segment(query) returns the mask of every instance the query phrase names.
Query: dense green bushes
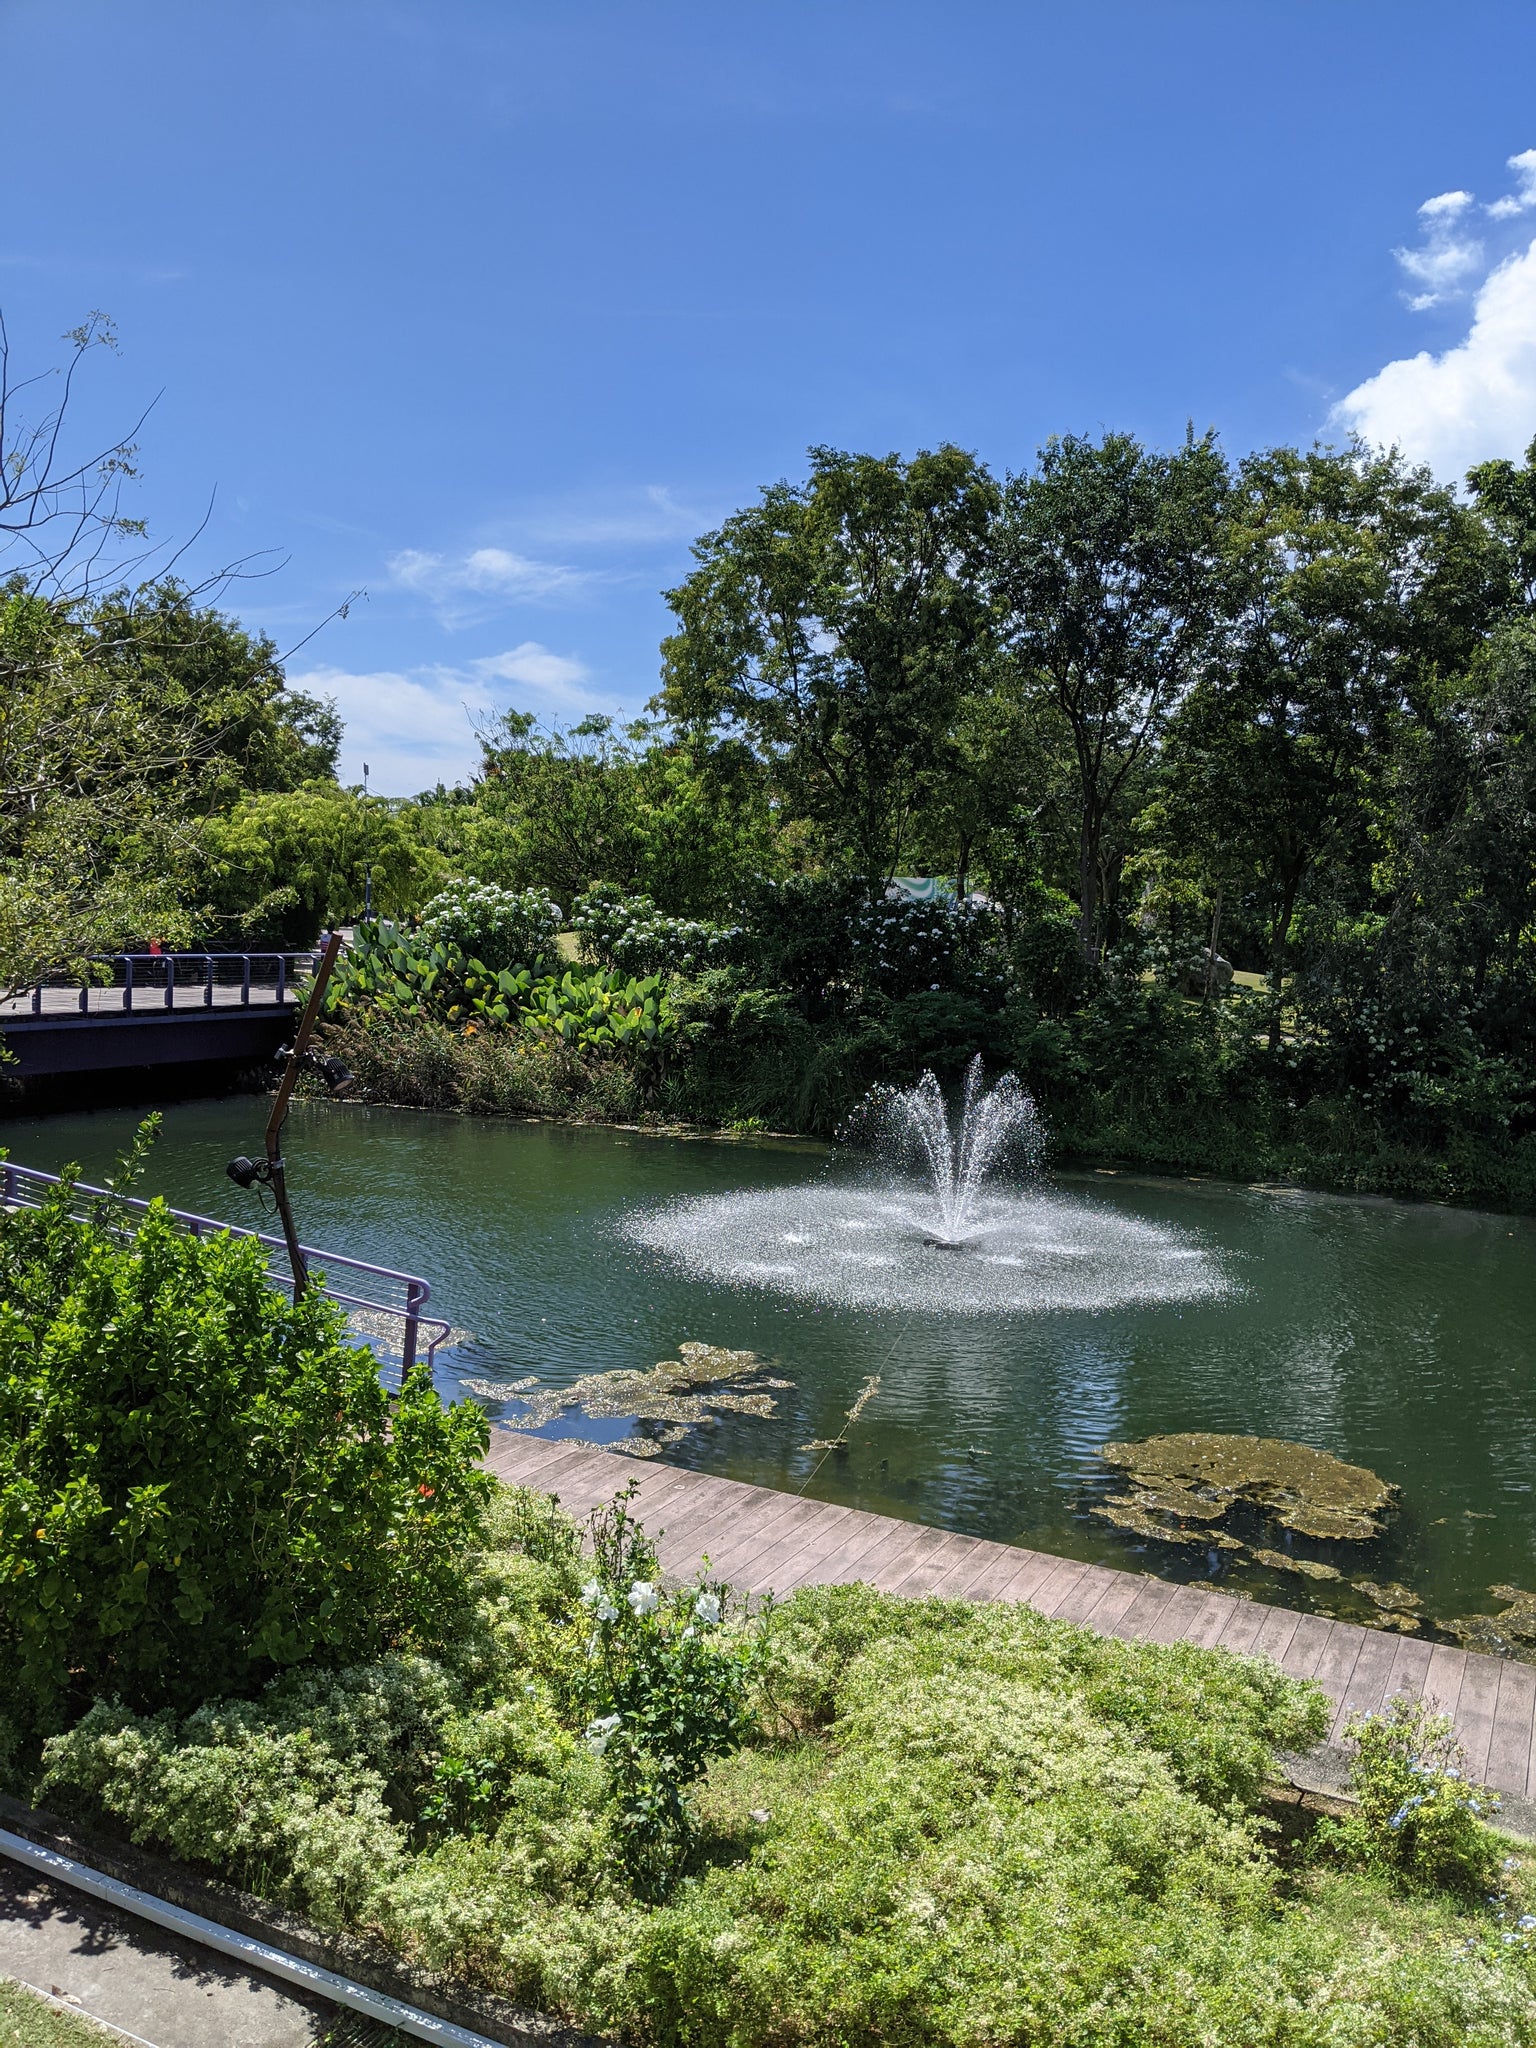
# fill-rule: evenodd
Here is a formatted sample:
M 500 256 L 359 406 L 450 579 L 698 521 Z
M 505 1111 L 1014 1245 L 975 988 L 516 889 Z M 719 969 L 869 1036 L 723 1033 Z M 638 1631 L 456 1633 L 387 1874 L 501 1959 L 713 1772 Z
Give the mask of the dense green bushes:
M 473 1407 L 445 1411 L 420 1375 L 392 1401 L 381 1388 L 372 1352 L 348 1342 L 342 1313 L 313 1292 L 294 1306 L 268 1285 L 261 1248 L 250 1240 L 187 1237 L 156 1204 L 129 1240 L 108 1206 L 77 1218 L 67 1182 L 39 1210 L 0 1217 L 0 1657 L 11 1740 L 59 1726 L 95 1694 L 118 1695 L 137 1708 L 188 1707 L 216 1692 L 254 1687 L 275 1670 L 310 1660 L 348 1663 L 403 1642 L 438 1643 L 464 1605 L 456 1558 L 477 1527 L 488 1482 L 478 1468 L 485 1423 Z
M 899 1600 L 856 1586 L 803 1591 L 761 1622 L 722 1614 L 696 1589 L 661 1595 L 633 1526 L 604 1517 L 595 1563 L 584 1562 L 571 1526 L 534 1497 L 504 1493 L 466 1570 L 473 1610 L 436 1657 L 396 1652 L 348 1668 L 280 1674 L 260 1695 L 154 1717 L 102 1705 L 49 1744 L 39 1795 L 289 1901 L 326 1925 L 372 1929 L 423 1967 L 459 1974 L 628 2042 L 697 2048 L 831 2048 L 876 2041 L 927 2048 L 1190 2048 L 1499 2048 L 1536 2039 L 1528 1871 L 1471 1816 L 1449 1862 L 1381 1854 L 1394 1814 L 1362 1805 L 1361 1827 L 1285 1843 L 1266 1818 L 1261 1795 L 1275 1746 L 1306 1746 L 1325 1724 L 1322 1700 L 1261 1660 L 1098 1637 L 1019 1607 Z M 688 1817 L 680 1866 L 634 1856 L 634 1822 L 667 1759 L 679 1759 Z M 1370 1785 L 1422 1759 L 1399 1719 L 1377 1745 L 1391 1755 Z

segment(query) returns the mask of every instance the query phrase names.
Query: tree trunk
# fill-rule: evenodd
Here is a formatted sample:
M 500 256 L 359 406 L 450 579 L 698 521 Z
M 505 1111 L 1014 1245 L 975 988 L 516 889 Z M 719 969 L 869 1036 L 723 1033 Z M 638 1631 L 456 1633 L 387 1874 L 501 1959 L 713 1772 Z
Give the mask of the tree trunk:
M 1215 897 L 1204 981 L 1203 1001 L 1208 1005 L 1212 994 L 1223 901 L 1223 888 L 1218 885 Z
M 1080 938 L 1085 958 L 1096 963 L 1099 954 L 1098 937 L 1098 854 L 1097 835 L 1085 805 L 1080 830 L 1079 872 Z

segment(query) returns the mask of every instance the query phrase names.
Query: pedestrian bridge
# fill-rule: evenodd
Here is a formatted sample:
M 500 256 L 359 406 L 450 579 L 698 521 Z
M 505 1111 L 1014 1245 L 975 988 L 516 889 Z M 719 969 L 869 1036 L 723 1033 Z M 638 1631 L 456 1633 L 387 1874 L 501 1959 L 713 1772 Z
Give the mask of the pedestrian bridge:
M 76 1073 L 211 1062 L 260 1063 L 270 1059 L 290 1033 L 298 1004 L 305 998 L 318 955 L 307 950 L 295 952 L 116 954 L 91 960 L 76 974 L 47 977 L 33 988 L 0 1002 L 0 1035 L 12 1061 L 2 1071 L 21 1082 Z

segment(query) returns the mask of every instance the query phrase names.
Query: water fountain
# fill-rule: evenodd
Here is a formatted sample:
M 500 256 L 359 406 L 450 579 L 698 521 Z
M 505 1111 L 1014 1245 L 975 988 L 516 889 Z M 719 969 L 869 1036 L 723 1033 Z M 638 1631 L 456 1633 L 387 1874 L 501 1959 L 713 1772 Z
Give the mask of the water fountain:
M 692 1197 L 630 1212 L 622 1234 L 700 1279 L 761 1288 L 849 1307 L 940 1314 L 1016 1314 L 1196 1300 L 1232 1291 L 1225 1265 L 1193 1235 L 1125 1213 L 1111 1204 L 1061 1193 L 1042 1178 L 1043 1128 L 1034 1103 L 1011 1073 L 988 1088 L 980 1058 L 970 1063 L 957 1116 L 931 1072 L 909 1090 L 876 1089 L 851 1121 L 828 1175 L 817 1184 Z

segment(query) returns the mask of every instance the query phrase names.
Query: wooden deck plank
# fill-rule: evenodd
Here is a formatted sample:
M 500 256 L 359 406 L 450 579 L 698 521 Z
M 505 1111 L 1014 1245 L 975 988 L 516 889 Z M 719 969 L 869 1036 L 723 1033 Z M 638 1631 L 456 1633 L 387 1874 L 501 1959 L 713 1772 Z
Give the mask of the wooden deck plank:
M 1061 1602 L 1069 1598 L 1072 1591 L 1091 1569 L 1085 1562 L 1069 1559 L 1062 1559 L 1057 1562 L 1056 1568 L 1039 1581 L 1028 1597 L 1027 1604 L 1046 1617 L 1054 1617 Z
M 1396 1657 L 1398 1639 L 1389 1633 L 1371 1629 L 1358 1629 L 1360 1637 L 1354 1667 L 1335 1716 L 1331 1739 L 1338 1742 L 1349 1720 L 1358 1715 L 1379 1713 L 1384 1705 L 1387 1685 Z
M 1533 1715 L 1536 1711 L 1536 1668 L 1512 1661 L 1503 1664 L 1496 1704 L 1485 1781 L 1499 1791 L 1524 1796 L 1530 1768 Z
M 665 1539 L 669 1569 L 682 1569 L 685 1556 L 693 1564 L 707 1551 L 711 1554 L 713 1575 L 726 1576 L 715 1567 L 715 1560 L 723 1550 L 752 1542 L 760 1528 L 777 1514 L 771 1495 L 765 1502 L 754 1489 L 741 1489 L 728 1482 L 701 1483 L 701 1475 L 689 1474 L 690 1485 L 666 1491 L 658 1487 L 642 1494 L 631 1510 L 654 1537 Z
M 979 1545 L 975 1558 L 975 1568 L 963 1576 L 957 1573 L 944 1586 L 944 1597 L 980 1601 L 992 1601 L 1001 1597 L 1002 1591 L 1017 1576 L 1029 1553 L 1012 1546 L 986 1541 Z
M 1361 1649 L 1365 1631 L 1353 1624 L 1332 1621 L 1312 1677 L 1338 1709 L 1347 1698 L 1349 1684 Z
M 1244 1600 L 1237 1603 L 1239 1611 L 1231 1619 L 1221 1641 L 1221 1647 L 1239 1655 L 1251 1654 L 1251 1647 L 1261 1628 L 1268 1609 L 1262 1603 Z
M 938 1596 L 951 1574 L 966 1564 L 975 1539 L 959 1533 L 951 1533 L 942 1544 L 919 1561 L 903 1581 L 886 1589 L 908 1597 Z
M 1207 1611 L 1211 1597 L 1207 1589 L 1201 1585 L 1184 1583 L 1176 1586 L 1171 1599 L 1144 1632 L 1143 1640 L 1167 1645 L 1188 1640 L 1188 1632 L 1193 1627 L 1200 1627 L 1208 1622 Z
M 1388 1703 L 1394 1698 L 1402 1696 L 1417 1700 L 1423 1696 L 1424 1686 L 1430 1666 L 1433 1646 L 1416 1637 L 1403 1635 L 1399 1640 L 1391 1672 L 1388 1677 L 1385 1698 Z
M 1143 1581 L 1140 1593 L 1124 1610 L 1107 1632 L 1124 1640 L 1141 1640 L 1161 1616 L 1178 1588 L 1170 1582 L 1152 1579 Z
M 1054 1605 L 1052 1618 L 1086 1626 L 1088 1618 L 1107 1597 L 1114 1600 L 1123 1589 L 1125 1579 L 1131 1581 L 1131 1598 L 1136 1597 L 1145 1582 L 1134 1575 L 1116 1572 L 1104 1566 L 1089 1564 L 1083 1574 Z M 1118 1600 L 1113 1612 L 1116 1619 L 1127 1609 L 1130 1600 Z
M 1477 1782 L 1484 1782 L 1493 1729 L 1501 1666 L 1500 1661 L 1480 1654 L 1467 1654 L 1456 1714 L 1458 1737 L 1467 1752 L 1467 1774 Z
M 1080 1587 L 1074 1614 L 1063 1614 L 1060 1618 L 1079 1620 L 1080 1624 L 1102 1632 L 1111 1629 L 1138 1596 L 1141 1589 L 1138 1580 L 1132 1575 L 1098 1567 L 1100 1572 L 1098 1596 L 1084 1599 Z
M 1190 1612 L 1180 1639 L 1196 1647 L 1209 1648 L 1220 1645 L 1235 1615 L 1244 1604 L 1227 1594 L 1207 1586 L 1190 1587 L 1199 1594 L 1199 1605 Z
M 1457 1718 L 1459 1700 L 1467 1659 L 1467 1652 L 1459 1647 L 1437 1644 L 1430 1646 L 1430 1657 L 1421 1695 L 1435 1711 Z
M 930 1559 L 942 1548 L 947 1547 L 944 1532 L 922 1525 L 909 1525 L 911 1532 L 903 1543 L 889 1555 L 877 1553 L 871 1560 L 871 1569 L 859 1571 L 860 1578 L 886 1592 L 898 1592 L 921 1564 Z
M 709 1549 L 712 1576 L 729 1581 L 736 1571 L 786 1542 L 792 1544 L 798 1531 L 811 1529 L 824 1521 L 827 1504 L 787 1494 L 763 1510 L 759 1518 L 735 1517 L 724 1536 L 700 1546 Z
M 1327 1617 L 1314 1613 L 1303 1613 L 1298 1617 L 1297 1626 L 1280 1661 L 1282 1669 L 1290 1676 L 1300 1679 L 1312 1679 L 1329 1638 L 1332 1625 Z
M 833 1579 L 852 1539 L 857 1540 L 860 1534 L 856 1511 L 839 1509 L 830 1503 L 818 1502 L 816 1510 L 738 1564 L 735 1575 L 753 1591 L 785 1595 L 801 1584 L 827 1583 Z
M 802 1584 L 846 1585 L 867 1579 L 880 1560 L 906 1541 L 912 1525 L 887 1517 L 856 1514 L 841 1536 L 835 1558 L 783 1580 L 780 1589 L 787 1593 Z
M 1021 1562 L 1015 1571 L 996 1591 L 995 1598 L 1014 1604 L 1035 1606 L 1037 1596 L 1054 1574 L 1062 1560 L 1049 1553 L 1028 1551 L 1021 1553 Z
M 1281 1663 L 1301 1617 L 1299 1612 L 1271 1606 L 1266 1612 L 1252 1646 L 1251 1654 L 1265 1657 L 1276 1664 Z

